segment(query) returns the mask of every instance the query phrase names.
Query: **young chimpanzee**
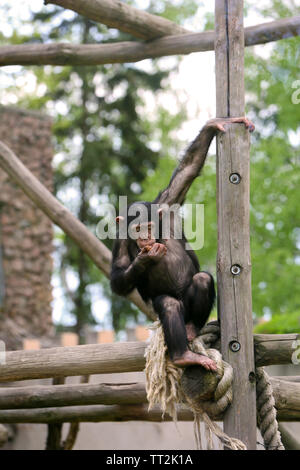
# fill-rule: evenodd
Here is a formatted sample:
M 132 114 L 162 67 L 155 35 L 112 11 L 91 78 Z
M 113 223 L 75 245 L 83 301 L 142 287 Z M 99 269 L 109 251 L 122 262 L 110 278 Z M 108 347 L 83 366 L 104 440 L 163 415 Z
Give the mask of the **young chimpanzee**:
M 161 232 L 153 235 L 153 222 L 151 214 L 151 209 L 154 204 L 169 206 L 176 204 L 182 205 L 186 195 L 194 179 L 199 175 L 204 163 L 211 141 L 218 131 L 225 132 L 225 123 L 244 123 L 250 132 L 254 130 L 254 125 L 246 118 L 218 118 L 208 121 L 187 150 L 183 158 L 174 172 L 167 188 L 160 193 L 153 202 L 141 202 L 135 203 L 129 207 L 134 210 L 136 204 L 147 209 L 147 220 L 135 226 L 136 232 L 143 231 L 142 237 L 139 233 L 133 238 L 116 239 L 113 250 L 113 258 L 111 274 L 111 286 L 113 291 L 120 295 L 127 296 L 135 287 L 145 301 L 151 300 L 154 308 L 162 324 L 166 343 L 170 358 L 176 366 L 183 367 L 194 364 L 198 364 L 209 370 L 216 370 L 216 365 L 209 357 L 192 352 L 188 346 L 188 341 L 194 338 L 199 330 L 207 321 L 215 300 L 215 293 L 213 277 L 209 273 L 200 271 L 198 260 L 194 252 L 186 247 L 187 242 L 184 236 L 180 239 L 174 238 L 174 228 L 171 223 L 170 235 L 168 239 L 163 238 Z M 128 213 L 126 230 L 133 220 L 133 216 Z M 122 216 L 116 218 L 119 224 L 125 223 Z

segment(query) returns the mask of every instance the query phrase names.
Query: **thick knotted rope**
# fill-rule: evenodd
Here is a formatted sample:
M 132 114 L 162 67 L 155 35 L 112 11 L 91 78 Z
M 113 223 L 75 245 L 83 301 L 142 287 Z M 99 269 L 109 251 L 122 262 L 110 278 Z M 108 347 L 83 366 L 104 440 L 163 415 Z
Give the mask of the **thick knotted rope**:
M 219 350 L 220 350 L 220 329 L 219 322 L 217 321 L 211 321 L 202 328 L 200 332 L 201 339 L 206 349 L 207 348 L 213 348 Z
M 157 403 L 161 407 L 163 415 L 167 412 L 176 422 L 177 416 L 177 404 L 186 402 L 194 413 L 194 427 L 197 446 L 201 448 L 200 420 L 204 421 L 206 428 L 206 433 L 208 448 L 212 448 L 212 434 L 216 435 L 225 446 L 232 449 L 245 449 L 244 443 L 226 435 L 222 430 L 212 419 L 223 414 L 232 401 L 232 367 L 223 360 L 220 353 L 215 349 L 205 349 L 212 346 L 219 348 L 220 331 L 218 322 L 211 322 L 202 329 L 200 333 L 201 338 L 196 338 L 190 345 L 191 349 L 195 352 L 207 355 L 217 363 L 217 376 L 219 380 L 212 400 L 195 400 L 185 394 L 181 383 L 182 371 L 176 367 L 169 361 L 165 344 L 163 331 L 159 321 L 153 324 L 154 333 L 145 354 L 146 358 L 146 389 L 150 409 Z M 257 386 L 257 402 L 258 424 L 267 450 L 277 449 L 284 450 L 281 440 L 276 417 L 276 411 L 272 388 L 268 375 L 263 368 L 256 368 Z
M 281 440 L 281 436 L 278 428 L 277 415 L 271 382 L 267 373 L 263 367 L 256 368 L 256 392 L 257 416 L 258 426 L 264 441 L 264 447 L 268 450 L 285 450 Z M 219 349 L 220 328 L 218 322 L 211 322 L 201 329 L 201 338 L 207 347 L 213 347 Z
M 257 408 L 258 424 L 264 441 L 264 445 L 267 450 L 285 450 L 281 440 L 281 436 L 278 427 L 278 423 L 276 417 L 276 412 L 275 403 L 272 386 L 268 375 L 262 367 L 256 369 L 256 386 Z
M 231 366 L 223 360 L 220 352 L 214 349 L 205 349 L 200 338 L 198 336 L 191 344 L 191 348 L 193 352 L 205 355 L 214 360 L 217 366 L 216 374 L 218 381 L 212 400 L 201 400 L 200 406 L 202 411 L 204 411 L 213 418 L 220 417 L 225 411 L 232 401 L 232 391 L 233 371 Z M 197 403 L 197 392 L 196 390 L 189 394 L 189 396 L 194 395 L 195 399 L 188 398 L 190 402 L 193 401 L 193 408 L 198 408 Z M 184 383 L 182 385 L 183 390 L 185 390 Z
M 145 354 L 146 358 L 146 388 L 149 405 L 149 410 L 157 403 L 161 408 L 164 416 L 166 411 L 176 422 L 177 416 L 177 404 L 186 402 L 194 414 L 194 428 L 197 447 L 201 448 L 200 420 L 204 421 L 206 429 L 208 448 L 212 448 L 212 434 L 216 435 L 223 444 L 227 447 L 234 450 L 243 450 L 247 447 L 237 439 L 227 436 L 217 424 L 210 419 L 221 415 L 232 401 L 232 390 L 231 386 L 233 377 L 231 366 L 223 361 L 220 353 L 216 350 L 212 349 L 206 350 L 201 340 L 198 338 L 191 343 L 191 349 L 195 352 L 207 355 L 213 359 L 217 365 L 217 374 L 219 381 L 214 394 L 213 400 L 200 401 L 184 394 L 184 386 L 181 385 L 182 370 L 173 365 L 167 356 L 167 349 L 165 345 L 163 331 L 160 322 L 155 322 L 151 329 L 155 330 Z
M 194 352 L 206 355 L 216 362 L 217 368 L 216 374 L 219 381 L 218 381 L 212 400 L 200 400 L 189 395 L 185 394 L 185 399 L 194 414 L 194 431 L 197 447 L 201 448 L 201 442 L 200 423 L 202 420 L 205 424 L 206 437 L 208 449 L 213 449 L 213 443 L 212 436 L 215 435 L 223 445 L 232 450 L 246 450 L 246 446 L 239 439 L 233 438 L 227 435 L 214 420 L 222 415 L 226 410 L 232 401 L 232 393 L 233 371 L 232 367 L 222 359 L 221 353 L 215 349 L 205 349 L 200 336 L 191 343 L 191 348 Z
M 268 375 L 264 368 L 262 367 L 256 369 L 256 390 L 257 412 L 257 419 L 259 428 L 264 441 L 264 447 L 268 450 L 285 450 L 281 440 L 281 436 L 278 429 L 277 414 L 272 386 Z M 212 346 L 212 345 L 219 350 L 219 344 L 220 330 L 218 322 L 209 322 L 201 331 L 201 338 L 207 347 Z

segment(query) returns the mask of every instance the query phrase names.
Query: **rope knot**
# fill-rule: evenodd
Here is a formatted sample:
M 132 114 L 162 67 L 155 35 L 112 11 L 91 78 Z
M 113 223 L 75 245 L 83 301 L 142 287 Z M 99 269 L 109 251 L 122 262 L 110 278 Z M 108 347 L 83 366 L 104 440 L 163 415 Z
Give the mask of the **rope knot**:
M 222 359 L 221 353 L 215 349 L 205 349 L 201 337 L 197 337 L 190 345 L 191 349 L 196 353 L 205 355 L 211 358 L 217 364 L 217 372 L 212 372 L 198 366 L 191 366 L 186 368 L 181 378 L 180 387 L 184 395 L 185 400 L 194 414 L 194 431 L 197 447 L 202 448 L 201 443 L 200 422 L 203 421 L 205 425 L 207 448 L 212 450 L 213 446 L 212 436 L 215 435 L 224 446 L 233 450 L 246 450 L 246 446 L 239 440 L 228 436 L 213 420 L 220 419 L 232 401 L 232 393 L 233 371 L 232 367 Z
M 206 355 L 215 361 L 217 365 L 217 372 L 211 372 L 197 365 L 188 367 L 183 371 L 175 366 L 168 358 L 167 349 L 165 344 L 163 330 L 158 320 L 151 327 L 154 333 L 146 350 L 146 387 L 149 410 L 156 404 L 160 406 L 163 416 L 167 412 L 176 422 L 177 418 L 177 403 L 187 404 L 194 414 L 194 430 L 197 447 L 201 448 L 200 420 L 205 423 L 207 445 L 209 449 L 213 448 L 212 439 L 213 434 L 221 441 L 224 446 L 233 450 L 245 450 L 246 446 L 238 439 L 230 437 L 216 424 L 214 420 L 221 419 L 223 414 L 232 401 L 232 394 L 233 370 L 230 364 L 226 363 L 217 349 L 205 349 L 212 346 L 217 347 L 220 338 L 218 322 L 211 322 L 202 329 L 199 335 L 190 345 L 191 350 L 197 353 Z M 276 409 L 271 384 L 267 374 L 263 368 L 256 368 L 257 392 L 257 405 L 258 423 L 267 449 L 273 449 L 284 450 L 281 439 L 276 418 Z
M 186 368 L 184 372 L 178 368 L 168 359 L 162 327 L 159 321 L 153 324 L 151 328 L 154 332 L 145 353 L 146 359 L 146 387 L 149 411 L 155 404 L 159 404 L 163 415 L 167 412 L 176 422 L 177 418 L 177 403 L 186 403 L 194 414 L 194 428 L 197 447 L 201 449 L 200 419 L 205 422 L 208 448 L 212 448 L 212 434 L 216 435 L 223 444 L 234 450 L 245 450 L 245 445 L 237 439 L 227 436 L 217 424 L 211 420 L 223 413 L 232 400 L 232 382 L 233 376 L 231 366 L 223 361 L 220 353 L 214 349 L 206 350 L 200 338 L 196 338 L 190 345 L 191 349 L 195 352 L 207 355 L 217 363 L 217 373 L 210 372 L 199 366 L 191 366 Z M 196 370 L 196 380 L 190 379 Z
M 232 368 L 229 364 L 222 360 L 222 356 L 220 352 L 215 349 L 205 349 L 199 336 L 191 343 L 191 348 L 194 352 L 206 355 L 212 359 L 217 364 L 217 370 L 215 373 L 206 370 L 198 366 L 193 366 L 187 367 L 182 375 L 180 385 L 187 401 L 194 411 L 199 412 L 205 412 L 213 419 L 220 418 L 232 401 L 232 390 L 233 372 Z

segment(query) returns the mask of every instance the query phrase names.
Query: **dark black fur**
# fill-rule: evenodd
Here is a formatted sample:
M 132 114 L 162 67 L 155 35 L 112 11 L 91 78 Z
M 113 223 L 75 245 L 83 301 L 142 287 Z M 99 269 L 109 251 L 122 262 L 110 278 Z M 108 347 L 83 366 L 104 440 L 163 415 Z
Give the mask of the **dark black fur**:
M 163 326 L 166 342 L 171 359 L 179 357 L 187 350 L 188 344 L 185 324 L 193 323 L 198 330 L 205 324 L 213 306 L 215 298 L 214 280 L 209 273 L 199 272 L 199 264 L 194 251 L 185 249 L 186 239 L 178 240 L 171 237 L 168 241 L 161 241 L 158 234 L 157 242 L 166 244 L 167 251 L 164 257 L 157 262 L 145 259 L 141 260 L 137 257 L 139 250 L 135 241 L 130 239 L 124 240 L 116 239 L 113 249 L 113 258 L 111 276 L 111 286 L 113 291 L 120 295 L 126 296 L 136 287 L 145 301 L 151 300 Z M 183 159 L 174 173 L 167 188 L 159 194 L 153 203 L 182 204 L 187 191 L 193 181 L 199 174 L 204 162 L 211 141 L 215 133 L 211 128 L 205 127 L 187 151 Z M 151 208 L 151 203 L 143 202 L 147 207 L 149 215 Z

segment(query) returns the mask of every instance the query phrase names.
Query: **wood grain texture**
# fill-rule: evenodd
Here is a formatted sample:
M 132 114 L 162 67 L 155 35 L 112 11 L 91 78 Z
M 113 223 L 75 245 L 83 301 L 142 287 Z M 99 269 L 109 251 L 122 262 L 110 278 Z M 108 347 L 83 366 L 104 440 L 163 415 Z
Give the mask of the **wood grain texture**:
M 276 376 L 277 379 L 287 381 L 293 382 L 300 383 L 300 376 Z
M 40 350 L 22 351 L 12 351 L 6 353 L 6 363 L 0 365 L 0 382 L 28 379 L 62 376 L 86 375 L 95 374 L 138 371 L 143 370 L 145 363 L 144 353 L 145 351 L 145 343 L 141 342 L 127 342 L 125 343 L 113 343 L 82 345 L 71 347 L 59 347 Z
M 76 385 L 67 385 L 26 387 L 3 389 L 7 394 L 7 404 L 14 405 L 14 409 L 0 409 L 0 423 L 44 423 L 85 421 L 89 422 L 112 421 L 128 421 L 132 420 L 143 421 L 162 421 L 161 412 L 157 406 L 149 413 L 144 383 L 135 384 L 87 384 L 84 391 L 82 385 L 78 386 L 78 394 L 75 390 Z M 282 381 L 274 377 L 270 379 L 274 392 L 275 404 L 277 411 L 277 418 L 281 421 L 300 421 L 300 384 Z M 193 415 L 189 409 L 179 406 L 178 421 L 189 421 L 193 420 Z M 4 408 L 4 395 L 1 390 L 1 408 Z M 66 398 L 63 406 L 54 406 L 55 402 L 61 404 L 64 396 Z M 40 408 L 32 408 L 33 404 L 39 404 Z M 223 416 L 218 416 L 217 420 L 222 420 Z M 69 406 L 73 401 L 76 406 Z M 28 388 L 28 392 L 24 392 L 24 388 Z M 48 402 L 44 401 L 48 394 Z M 166 414 L 166 420 L 171 420 Z M 28 395 L 33 392 L 32 398 Z M 20 408 L 23 403 L 26 407 Z M 18 401 L 13 401 L 16 396 Z
M 152 58 L 197 52 L 214 50 L 214 31 L 196 33 L 190 33 L 164 37 L 144 43 L 127 41 L 110 44 L 87 44 L 83 45 L 64 43 L 12 45 L 0 46 L 0 65 L 97 65 L 115 63 L 137 62 L 148 58 Z M 283 19 L 245 28 L 245 46 L 260 44 L 300 35 L 300 16 Z
M 145 349 L 147 342 L 118 342 L 112 343 L 83 345 L 68 347 L 59 347 L 46 349 L 26 351 L 6 351 L 6 364 L 0 364 L 0 383 L 21 380 L 67 376 L 121 372 L 142 371 L 145 366 Z M 298 335 L 254 335 L 254 341 L 258 366 L 277 364 L 291 364 L 291 358 L 294 351 L 293 344 Z
M 82 384 L 50 385 L 36 385 L 4 387 L 0 388 L 0 409 L 21 409 L 42 408 L 90 405 L 98 404 L 105 405 L 116 405 L 143 404 L 147 403 L 145 385 L 142 381 L 135 383 L 125 383 L 109 384 L 105 383 L 91 384 Z M 281 414 L 285 413 L 291 419 L 299 419 L 300 415 L 300 384 L 296 382 L 290 382 L 285 376 L 283 379 L 279 377 L 269 377 L 274 391 L 274 395 L 277 409 Z
M 143 405 L 95 405 L 54 408 L 15 410 L 0 410 L 0 417 L 1 423 L 49 423 L 78 422 L 107 422 L 146 421 L 153 422 L 172 421 L 172 418 L 166 414 L 162 419 L 162 413 L 157 405 L 148 413 L 148 404 Z M 189 409 L 180 408 L 178 415 L 178 420 L 193 421 L 193 414 Z
M 86 228 L 84 224 L 80 221 L 51 194 L 45 187 L 23 164 L 11 150 L 2 142 L 0 142 L 0 166 L 37 206 L 77 244 L 91 259 L 100 270 L 108 277 L 110 276 L 110 269 L 112 256 L 110 250 L 94 235 Z M 128 297 L 134 304 L 152 320 L 156 318 L 152 309 L 146 304 L 135 289 Z
M 52 385 L 37 385 L 29 386 L 0 388 L 0 409 L 42 408 L 47 407 L 53 407 L 100 404 L 105 405 L 122 404 L 138 404 L 147 403 L 146 391 L 144 383 L 132 383 L 112 384 L 102 383 L 96 384 L 80 384 Z
M 225 133 L 217 135 L 217 190 L 218 236 L 217 273 L 218 289 L 218 312 L 221 324 L 221 347 L 223 358 L 232 365 L 234 373 L 233 390 L 233 401 L 224 418 L 224 430 L 230 436 L 238 438 L 250 449 L 256 449 L 256 404 L 255 381 L 250 381 L 250 373 L 254 373 L 255 368 L 254 364 L 252 310 L 250 242 L 249 211 L 249 134 L 243 125 L 229 124 Z M 215 0 L 215 46 L 216 68 L 216 95 L 217 117 L 235 117 L 244 115 L 244 49 L 243 2 L 239 0 Z M 233 172 L 239 174 L 241 179 L 239 184 L 230 183 L 230 176 Z M 241 348 L 235 352 L 230 347 L 233 342 Z M 241 273 L 234 275 L 231 270 L 236 265 Z
M 287 380 L 282 380 L 276 377 L 270 377 L 271 384 L 273 389 L 274 398 L 278 416 L 281 421 L 287 420 L 288 421 L 300 421 L 300 384 L 296 382 L 292 382 Z
M 167 35 L 178 34 L 185 34 L 187 30 L 171 21 L 162 17 L 148 13 L 133 7 L 122 1 L 116 0 L 46 0 L 44 4 L 55 4 L 72 10 L 94 21 L 102 23 L 108 26 L 130 34 L 135 37 L 147 40 Z
M 300 335 L 296 334 L 286 334 L 280 335 L 268 334 L 264 334 L 254 335 L 255 363 L 256 367 L 269 365 L 276 364 L 292 364 L 292 356 L 295 350 L 294 345 L 296 340 L 300 339 Z M 294 380 L 291 377 L 290 380 Z

